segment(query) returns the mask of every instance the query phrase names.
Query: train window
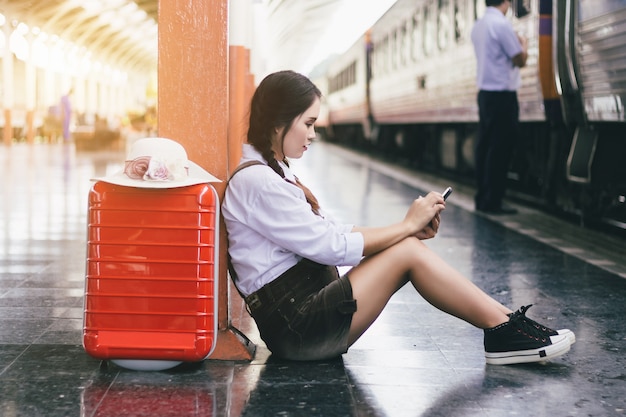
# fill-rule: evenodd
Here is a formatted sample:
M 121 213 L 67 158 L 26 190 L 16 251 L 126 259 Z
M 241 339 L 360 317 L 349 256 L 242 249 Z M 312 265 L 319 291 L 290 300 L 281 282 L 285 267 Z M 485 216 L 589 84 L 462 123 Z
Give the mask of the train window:
M 375 72 L 374 76 L 379 75 L 384 73 L 383 60 L 385 50 L 384 49 L 384 45 L 381 41 L 375 45 L 374 50 L 375 64 L 374 66 Z
M 411 62 L 413 58 L 412 53 L 413 47 L 412 43 L 413 35 L 413 20 L 412 16 L 406 20 L 405 29 L 405 54 L 407 63 Z
M 467 27 L 468 29 L 467 20 L 468 4 L 467 0 L 456 0 L 454 6 L 454 27 L 455 39 L 457 43 L 461 43 L 465 41 L 467 37 Z
M 402 47 L 401 66 L 405 66 L 409 63 L 410 57 L 410 47 L 411 47 L 409 38 L 410 30 L 409 24 L 410 20 L 404 23 L 401 30 L 402 38 Z
M 579 19 L 582 21 L 603 15 L 613 13 L 621 9 L 623 9 L 626 4 L 625 0 L 610 0 L 606 1 L 588 0 L 581 0 L 578 7 L 579 15 Z
M 397 41 L 397 32 L 393 31 L 390 38 L 390 54 L 389 58 L 390 68 L 393 71 L 396 67 L 397 69 L 397 57 L 398 53 L 397 52 L 398 48 Z
M 413 16 L 412 51 L 412 56 L 414 61 L 416 61 L 422 57 L 422 47 L 423 43 L 422 36 L 422 28 L 423 16 L 421 8 L 420 10 L 417 10 Z
M 433 9 L 435 8 L 436 4 L 432 3 L 425 6 L 424 11 L 424 16 L 423 25 L 424 29 L 423 46 L 424 54 L 427 56 L 431 55 L 434 51 L 435 44 L 436 40 L 436 20 L 437 18 L 436 13 Z
M 349 67 L 348 66 L 346 77 L 347 78 L 346 83 L 346 87 L 353 85 L 356 83 L 356 61 L 353 61 Z
M 403 40 L 402 31 L 402 27 L 399 27 L 395 29 L 396 42 L 396 47 L 395 52 L 396 54 L 395 59 L 396 67 L 400 67 L 401 65 L 402 58 Z
M 513 0 L 512 5 L 512 9 L 514 14 L 517 18 L 521 18 L 529 14 L 531 9 L 530 0 Z
M 352 61 L 350 64 L 337 74 L 330 78 L 328 88 L 330 93 L 338 91 L 348 87 L 356 83 L 356 61 Z
M 374 52 L 375 70 L 375 75 L 381 75 L 386 73 L 386 57 L 388 53 L 388 38 L 386 37 L 381 40 L 375 44 Z
M 350 66 L 349 68 L 348 83 L 349 86 L 352 85 L 356 84 L 356 61 L 354 61 Z
M 450 19 L 449 0 L 438 0 L 437 27 L 437 43 L 440 50 L 446 49 L 449 43 L 450 37 L 451 22 Z
M 392 36 L 388 36 L 386 40 L 386 52 L 384 56 L 384 68 L 386 73 L 388 73 L 392 70 L 393 48 L 393 38 Z
M 389 57 L 391 48 L 390 47 L 390 40 L 388 36 L 387 35 L 384 39 L 384 47 L 382 56 L 380 57 L 381 63 L 381 69 L 385 74 L 389 72 Z
M 396 68 L 402 67 L 403 63 L 404 36 L 403 35 L 403 26 L 399 26 L 395 31 L 396 35 L 396 56 L 395 58 Z
M 397 28 L 394 32 L 394 49 L 393 64 L 393 68 L 399 68 L 401 64 L 402 46 L 402 41 L 401 32 L 400 28 Z
M 413 50 L 414 44 L 413 46 L 414 38 L 413 36 L 414 32 L 414 21 L 412 16 L 406 21 L 406 55 L 407 63 L 410 63 L 414 61 Z
M 370 54 L 370 60 L 372 68 L 372 78 L 379 74 L 380 74 L 379 64 L 378 64 L 380 52 L 380 42 L 372 42 L 372 51 Z
M 371 48 L 369 56 L 370 68 L 370 77 L 373 79 L 378 72 L 377 67 L 377 52 L 378 44 L 377 44 L 373 42 L 371 44 Z

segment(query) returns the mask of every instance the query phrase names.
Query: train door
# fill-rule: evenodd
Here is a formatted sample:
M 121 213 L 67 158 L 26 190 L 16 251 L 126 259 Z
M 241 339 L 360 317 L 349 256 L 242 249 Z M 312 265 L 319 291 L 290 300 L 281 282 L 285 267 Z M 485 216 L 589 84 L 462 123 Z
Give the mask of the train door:
M 570 181 L 588 184 L 591 180 L 591 166 L 597 142 L 598 135 L 588 123 L 583 104 L 580 79 L 581 81 L 576 45 L 578 21 L 578 1 L 566 0 L 553 2 L 553 14 L 555 29 L 553 40 L 555 44 L 554 49 L 555 76 L 557 83 L 557 88 L 560 94 L 564 121 L 567 125 L 574 127 L 574 134 L 567 162 L 567 177 Z

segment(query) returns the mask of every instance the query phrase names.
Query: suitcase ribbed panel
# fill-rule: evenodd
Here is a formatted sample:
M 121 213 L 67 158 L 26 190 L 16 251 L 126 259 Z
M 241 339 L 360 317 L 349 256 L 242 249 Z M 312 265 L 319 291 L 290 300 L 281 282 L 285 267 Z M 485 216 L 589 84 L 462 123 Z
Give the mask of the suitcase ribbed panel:
M 214 350 L 217 333 L 217 274 L 219 203 L 214 188 L 207 184 L 171 189 L 148 189 L 119 186 L 97 181 L 90 191 L 89 202 L 83 345 L 90 355 L 100 359 L 141 359 L 195 361 L 205 359 Z

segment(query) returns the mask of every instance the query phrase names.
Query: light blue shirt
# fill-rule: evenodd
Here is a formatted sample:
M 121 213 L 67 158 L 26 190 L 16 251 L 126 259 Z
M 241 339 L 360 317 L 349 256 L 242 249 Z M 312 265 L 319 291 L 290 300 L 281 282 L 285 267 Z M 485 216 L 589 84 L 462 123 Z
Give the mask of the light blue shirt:
M 477 85 L 480 90 L 495 91 L 516 91 L 521 84 L 519 68 L 514 65 L 512 61 L 513 57 L 523 52 L 520 42 L 509 20 L 498 9 L 488 6 L 483 17 L 475 22 L 471 36 L 477 61 Z
M 262 161 L 264 165 L 253 165 L 243 169 L 235 175 L 228 185 L 222 205 L 222 211 L 228 235 L 229 251 L 238 280 L 235 284 L 246 297 L 279 276 L 302 259 L 306 258 L 325 265 L 346 266 L 356 265 L 361 261 L 364 247 L 363 235 L 352 231 L 353 225 L 338 223 L 322 210 L 322 217 L 314 214 L 301 189 L 283 179 L 267 166 L 261 155 L 250 144 L 244 144 L 241 163 L 252 160 Z M 281 163 L 287 179 L 295 180 L 294 175 L 288 167 Z

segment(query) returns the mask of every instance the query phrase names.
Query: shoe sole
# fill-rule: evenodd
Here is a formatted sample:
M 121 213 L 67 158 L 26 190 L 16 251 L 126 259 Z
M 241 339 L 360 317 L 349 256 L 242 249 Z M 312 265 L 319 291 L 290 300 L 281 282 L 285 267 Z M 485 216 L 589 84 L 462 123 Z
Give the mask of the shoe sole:
M 569 351 L 571 345 L 569 336 L 565 334 L 556 342 L 550 345 L 540 348 L 520 351 L 498 352 L 485 352 L 485 356 L 487 364 L 498 365 L 539 362 L 546 361 L 562 355 Z M 555 340 L 558 336 L 553 336 Z

